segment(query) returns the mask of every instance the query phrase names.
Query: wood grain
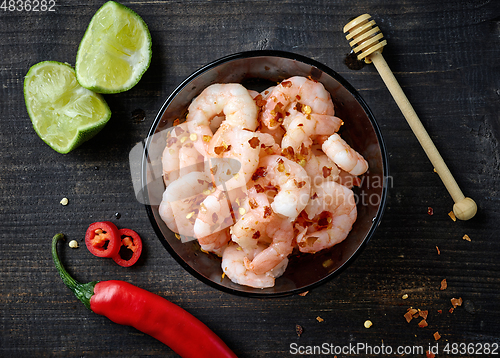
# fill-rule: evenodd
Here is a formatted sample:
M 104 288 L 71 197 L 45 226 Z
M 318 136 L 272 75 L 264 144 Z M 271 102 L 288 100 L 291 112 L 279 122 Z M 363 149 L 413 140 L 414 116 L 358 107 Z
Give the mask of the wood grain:
M 1 357 L 175 357 L 169 348 L 130 327 L 119 326 L 86 310 L 62 283 L 50 259 L 50 238 L 59 231 L 83 244 L 83 234 L 91 221 L 110 220 L 138 231 L 145 241 L 144 256 L 135 268 L 124 269 L 107 260 L 96 259 L 84 248 L 63 250 L 63 262 L 79 281 L 122 279 L 159 294 L 191 312 L 215 331 L 241 357 L 290 357 L 290 345 L 311 346 L 325 343 L 337 346 L 356 344 L 429 347 L 437 330 L 441 334 L 440 347 L 448 343 L 500 343 L 500 275 L 498 230 L 500 193 L 499 179 L 500 99 L 499 65 L 500 49 L 500 6 L 496 1 L 338 1 L 157 1 L 123 2 L 143 17 L 153 37 L 153 60 L 150 68 L 136 87 L 123 94 L 106 96 L 114 117 L 98 136 L 67 156 L 55 153 L 37 137 L 27 116 L 22 93 L 23 78 L 30 66 L 47 59 L 74 63 L 77 49 L 90 18 L 104 2 L 79 2 L 58 0 L 55 13 L 0 12 L 0 155 L 2 167 L 0 171 L 0 352 Z M 239 297 L 220 292 L 201 283 L 179 266 L 157 239 L 142 204 L 135 200 L 128 162 L 128 151 L 146 136 L 156 113 L 167 96 L 184 78 L 204 64 L 231 53 L 257 49 L 286 50 L 308 56 L 334 69 L 358 89 L 379 121 L 388 152 L 392 185 L 381 226 L 362 254 L 340 276 L 303 296 L 295 296 L 265 300 Z M 388 41 L 384 56 L 466 196 L 476 199 L 480 211 L 470 222 L 453 222 L 448 215 L 453 203 L 373 66 L 352 72 L 342 63 L 349 48 L 341 29 L 350 19 L 365 12 L 372 14 Z M 403 316 L 410 307 L 429 311 L 428 328 L 418 328 L 418 319 L 407 323 Z M 139 108 L 146 112 L 145 122 L 135 123 L 131 113 Z M 452 298 L 462 297 L 465 304 L 449 314 Z M 304 327 L 300 338 L 294 329 L 297 324 Z M 447 290 L 439 290 L 443 278 L 448 282 Z M 65 196 L 70 200 L 66 207 L 58 203 Z M 374 325 L 367 330 L 362 324 L 369 319 Z M 462 240 L 465 233 L 472 241 Z

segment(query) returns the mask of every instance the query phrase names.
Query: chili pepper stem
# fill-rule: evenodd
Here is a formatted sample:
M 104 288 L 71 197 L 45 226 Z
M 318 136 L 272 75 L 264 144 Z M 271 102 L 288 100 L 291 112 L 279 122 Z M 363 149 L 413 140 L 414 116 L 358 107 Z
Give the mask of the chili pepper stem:
M 57 244 L 59 240 L 64 239 L 64 234 L 58 233 L 53 237 L 52 242 L 52 257 L 55 265 L 63 281 L 66 285 L 85 306 L 90 310 L 90 300 L 94 293 L 94 288 L 98 281 L 94 281 L 87 283 L 83 284 L 75 280 L 66 270 L 62 264 L 58 255 L 57 250 Z

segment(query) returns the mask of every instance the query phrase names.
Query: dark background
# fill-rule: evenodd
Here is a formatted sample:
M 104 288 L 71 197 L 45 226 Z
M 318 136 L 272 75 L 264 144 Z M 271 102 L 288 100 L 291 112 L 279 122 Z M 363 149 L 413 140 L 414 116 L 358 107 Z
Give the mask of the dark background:
M 0 259 L 0 357 L 115 357 L 176 356 L 168 347 L 130 327 L 120 326 L 85 309 L 59 279 L 50 255 L 51 237 L 59 231 L 80 242 L 79 250 L 64 248 L 63 262 L 79 281 L 122 279 L 163 296 L 187 310 L 211 327 L 240 357 L 288 357 L 292 342 L 302 346 L 329 344 L 340 346 L 363 343 L 373 346 L 434 346 L 433 332 L 441 333 L 440 350 L 448 343 L 500 343 L 499 183 L 500 91 L 500 7 L 497 1 L 384 1 L 162 1 L 122 2 L 140 14 L 149 27 L 153 42 L 152 64 L 138 85 L 126 93 L 104 96 L 114 115 L 99 135 L 68 155 L 58 154 L 41 141 L 34 131 L 24 105 L 22 84 L 29 67 L 45 59 L 74 63 L 78 45 L 91 18 L 103 1 L 58 1 L 54 12 L 39 13 L 0 10 Z M 358 259 L 338 277 L 304 296 L 267 299 L 244 298 L 217 291 L 192 277 L 163 249 L 150 224 L 144 206 L 135 199 L 129 168 L 129 150 L 145 138 L 156 113 L 169 93 L 187 76 L 206 63 L 232 53 L 258 49 L 286 50 L 310 57 L 336 70 L 358 90 L 377 117 L 387 147 L 392 181 L 386 210 L 378 231 Z M 352 18 L 366 12 L 372 15 L 389 42 L 383 54 L 463 191 L 480 205 L 478 215 L 468 222 L 453 222 L 448 215 L 453 203 L 374 67 L 369 65 L 358 71 L 349 70 L 343 62 L 350 50 L 341 28 Z M 109 260 L 95 258 L 85 247 L 82 238 L 90 222 L 110 220 L 119 226 L 135 229 L 142 237 L 146 248 L 137 266 L 125 270 Z M 429 310 L 428 327 L 419 329 L 417 319 L 407 323 L 403 316 L 409 307 Z M 450 314 L 450 298 L 462 298 L 465 303 Z M 139 108 L 145 111 L 145 120 L 137 124 L 132 113 Z M 448 288 L 440 291 L 440 281 L 447 278 Z M 58 203 L 64 196 L 70 200 L 66 207 Z M 374 325 L 367 330 L 362 324 L 369 319 Z M 303 326 L 303 333 L 299 338 L 295 325 Z M 464 358 L 478 354 L 455 354 Z

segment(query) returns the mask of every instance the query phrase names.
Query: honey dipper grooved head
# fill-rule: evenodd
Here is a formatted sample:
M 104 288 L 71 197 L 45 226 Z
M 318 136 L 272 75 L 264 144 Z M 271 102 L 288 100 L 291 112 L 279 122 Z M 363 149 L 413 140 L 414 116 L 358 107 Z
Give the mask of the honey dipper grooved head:
M 379 28 L 369 14 L 364 14 L 352 20 L 344 26 L 343 32 L 348 33 L 346 37 L 357 56 L 358 60 L 365 60 L 366 64 L 372 62 L 367 56 L 377 51 L 382 52 L 383 47 L 387 44 L 387 41 L 383 39 L 383 35 Z

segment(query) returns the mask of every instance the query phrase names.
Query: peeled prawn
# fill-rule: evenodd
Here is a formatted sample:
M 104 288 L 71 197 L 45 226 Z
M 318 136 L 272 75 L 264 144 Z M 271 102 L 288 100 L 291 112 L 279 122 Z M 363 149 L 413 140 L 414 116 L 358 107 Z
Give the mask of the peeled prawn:
M 320 115 L 297 113 L 284 124 L 286 131 L 281 143 L 281 147 L 284 148 L 292 147 L 296 153 L 298 152 L 303 144 L 307 148 L 311 147 L 313 143 L 313 136 L 322 135 L 330 135 L 338 131 L 343 122 L 337 117 L 330 115 Z
M 167 135 L 166 146 L 162 154 L 163 179 L 166 186 L 167 186 L 173 181 L 193 171 L 203 171 L 204 163 L 204 157 L 194 148 L 193 137 L 188 130 L 186 121 L 183 123 L 171 128 Z
M 275 279 L 283 274 L 288 264 L 288 258 L 283 259 L 281 263 L 269 271 L 261 274 L 257 274 L 247 269 L 244 261 L 252 259 L 266 248 L 262 245 L 260 245 L 251 253 L 247 253 L 241 249 L 237 244 L 230 244 L 225 249 L 222 256 L 222 262 L 221 267 L 226 276 L 233 282 L 238 284 L 256 288 L 262 288 L 273 287 L 275 283 Z
M 234 162 L 229 161 L 224 165 L 214 166 L 212 172 L 215 178 L 216 186 L 224 182 L 228 191 L 236 188 L 245 186 L 250 179 L 257 168 L 259 161 L 260 152 L 262 146 L 267 147 L 275 144 L 274 140 L 270 134 L 259 133 L 231 126 L 224 122 L 219 128 L 209 143 L 208 150 L 208 156 L 213 157 L 233 159 Z
M 195 146 L 201 154 L 206 155 L 208 143 L 213 134 L 210 124 L 213 119 L 222 115 L 225 117 L 224 121 L 230 125 L 239 128 L 245 128 L 253 131 L 258 127 L 257 117 L 258 109 L 253 99 L 246 88 L 239 84 L 233 83 L 227 84 L 214 84 L 208 87 L 199 95 L 192 102 L 188 109 L 187 121 L 189 130 L 198 136 Z
M 294 238 L 293 225 L 290 221 L 275 214 L 272 221 L 266 226 L 266 233 L 272 240 L 271 244 L 251 260 L 247 258 L 245 260 L 245 264 L 248 269 L 258 275 L 269 271 L 273 269 L 286 259 L 292 252 L 294 247 L 293 242 Z
M 309 176 L 302 166 L 282 156 L 276 155 L 270 155 L 260 159 L 259 166 L 254 174 L 258 182 L 264 183 L 264 187 L 269 183 L 276 188 L 278 192 L 271 205 L 272 210 L 276 213 L 286 217 L 291 221 L 294 221 L 307 204 L 309 200 L 311 184 Z
M 297 102 L 310 107 L 312 113 L 330 115 L 334 116 L 334 107 L 329 93 L 322 84 L 304 77 L 296 76 L 283 81 L 272 90 L 265 104 L 262 109 L 261 120 L 268 128 L 273 129 L 278 128 L 283 121 L 287 111 L 291 105 Z
M 192 172 L 172 182 L 166 189 L 163 194 L 159 209 L 159 215 L 171 230 L 185 237 L 194 237 L 194 223 L 199 211 L 199 206 L 206 196 L 205 191 L 211 188 L 211 180 L 204 172 Z
M 342 185 L 332 181 L 327 181 L 315 188 L 315 194 L 304 210 L 307 214 L 306 225 L 295 224 L 299 232 L 296 239 L 300 252 L 315 253 L 321 250 L 332 247 L 345 239 L 349 233 L 357 217 L 357 212 L 354 194 L 351 190 Z
M 336 133 L 334 133 L 322 144 L 322 148 L 326 155 L 342 169 L 354 175 L 360 175 L 365 173 L 368 169 L 368 162 L 357 152 L 353 149 Z

